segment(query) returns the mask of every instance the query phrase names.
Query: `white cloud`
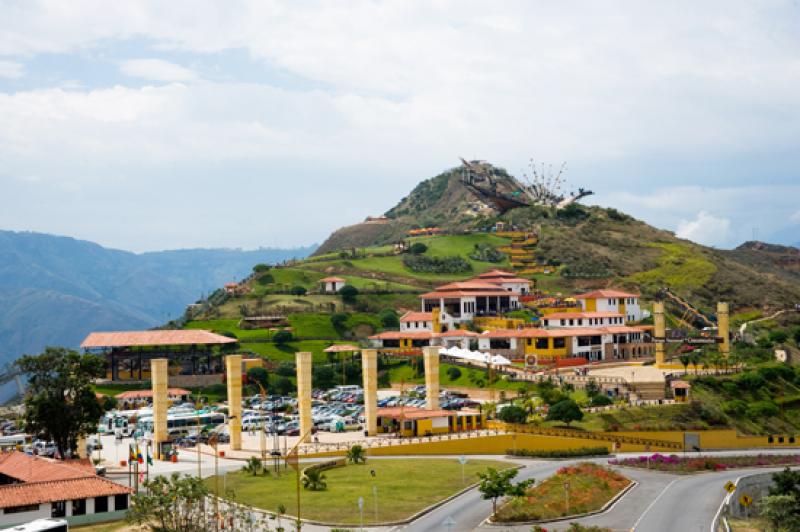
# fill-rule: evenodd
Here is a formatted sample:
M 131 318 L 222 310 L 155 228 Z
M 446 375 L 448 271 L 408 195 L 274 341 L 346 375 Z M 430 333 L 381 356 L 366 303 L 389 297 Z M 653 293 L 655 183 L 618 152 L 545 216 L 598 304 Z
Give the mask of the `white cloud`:
M 24 74 L 24 67 L 22 63 L 12 61 L 0 60 L 0 78 L 14 79 L 22 77 Z
M 136 59 L 123 61 L 120 66 L 120 70 L 125 74 L 129 76 L 154 81 L 171 82 L 190 81 L 196 79 L 196 74 L 191 70 L 173 63 L 159 59 Z
M 677 227 L 676 236 L 707 245 L 713 245 L 718 242 L 727 240 L 729 230 L 731 225 L 728 219 L 715 216 L 705 211 L 700 211 L 693 220 L 680 220 Z
M 789 218 L 791 222 L 798 223 L 800 223 L 800 210 L 799 210 L 791 214 Z

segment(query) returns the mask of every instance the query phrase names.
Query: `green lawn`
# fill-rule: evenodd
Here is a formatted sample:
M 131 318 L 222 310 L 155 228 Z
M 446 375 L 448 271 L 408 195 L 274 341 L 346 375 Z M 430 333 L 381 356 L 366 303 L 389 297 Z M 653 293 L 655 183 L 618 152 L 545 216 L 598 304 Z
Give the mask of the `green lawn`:
M 289 315 L 289 322 L 293 329 L 293 334 L 298 337 L 325 337 L 338 338 L 339 334 L 333 326 L 330 319 L 331 314 L 313 313 L 298 313 Z
M 462 483 L 462 467 L 456 459 L 417 459 L 368 460 L 366 464 L 348 466 L 324 471 L 328 488 L 323 491 L 311 491 L 301 488 L 301 517 L 325 522 L 355 525 L 359 524 L 358 499 L 363 496 L 365 503 L 364 524 L 375 524 L 375 500 L 373 496 L 373 487 L 377 488 L 378 500 L 378 522 L 401 520 L 477 481 L 477 472 L 485 471 L 488 466 L 498 469 L 509 467 L 507 463 L 487 460 L 469 460 L 464 467 L 466 483 Z M 286 508 L 287 514 L 296 515 L 295 473 L 290 469 L 288 474 L 255 477 L 247 473 L 237 472 L 228 474 L 225 484 L 228 489 L 232 489 L 237 502 L 275 511 L 282 503 Z M 206 481 L 213 493 L 215 483 L 212 477 Z
M 669 286 L 675 289 L 696 289 L 705 286 L 716 271 L 716 266 L 695 248 L 687 244 L 677 243 L 654 243 L 650 246 L 661 249 L 661 255 L 658 260 L 659 266 L 653 269 L 631 275 L 627 279 L 635 283 L 654 286 Z
M 489 386 L 486 371 L 476 369 L 466 368 L 445 363 L 440 364 L 440 385 L 445 386 L 458 387 L 481 388 L 511 391 L 516 392 L 522 383 L 505 380 L 501 378 Z M 391 367 L 389 371 L 390 377 L 390 381 L 394 383 L 403 382 L 410 384 L 423 384 L 425 380 L 424 376 L 419 377 L 415 377 L 413 368 L 407 364 L 402 364 Z M 452 367 L 456 367 L 461 371 L 461 376 L 452 381 L 446 371 Z M 484 386 L 478 386 L 482 379 Z M 422 364 L 421 357 L 418 363 Z
M 323 350 L 333 343 L 339 344 L 348 342 L 341 341 L 311 340 L 301 340 L 292 342 L 283 346 L 278 346 L 272 343 L 244 343 L 240 344 L 242 351 L 250 351 L 274 361 L 295 361 L 295 352 L 308 351 L 313 353 L 314 362 L 323 362 L 327 360 L 326 355 Z
M 108 523 L 80 526 L 70 526 L 70 530 L 73 530 L 83 532 L 114 532 L 126 530 L 138 530 L 138 528 L 123 520 Z
M 129 384 L 109 384 L 95 384 L 91 386 L 95 392 L 114 397 L 121 393 L 126 391 L 148 389 L 150 388 L 142 384 L 133 383 Z
M 228 332 L 232 333 L 239 339 L 245 341 L 255 339 L 264 339 L 269 338 L 270 332 L 265 329 L 240 329 L 238 326 L 240 319 L 230 318 L 228 319 L 198 320 L 189 322 L 185 325 L 184 329 L 199 329 L 210 330 L 219 333 Z

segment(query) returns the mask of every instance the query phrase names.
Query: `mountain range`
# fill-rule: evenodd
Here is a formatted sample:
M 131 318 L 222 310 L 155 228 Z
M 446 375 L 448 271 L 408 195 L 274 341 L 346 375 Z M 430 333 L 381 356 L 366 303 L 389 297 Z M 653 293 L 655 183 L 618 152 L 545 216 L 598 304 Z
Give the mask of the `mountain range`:
M 256 263 L 275 263 L 294 258 L 303 258 L 315 250 L 314 246 L 289 249 L 264 248 L 255 250 L 223 249 L 193 249 L 137 253 L 106 248 L 91 242 L 41 233 L 0 231 L 0 365 L 12 361 L 23 353 L 36 353 L 48 345 L 77 346 L 89 331 L 151 328 L 181 315 L 186 306 L 226 283 L 244 278 Z

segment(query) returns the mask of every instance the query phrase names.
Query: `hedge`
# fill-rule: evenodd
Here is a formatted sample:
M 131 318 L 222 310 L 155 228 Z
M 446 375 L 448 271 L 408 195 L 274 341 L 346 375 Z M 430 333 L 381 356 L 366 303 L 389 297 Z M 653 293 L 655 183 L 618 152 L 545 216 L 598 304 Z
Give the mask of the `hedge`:
M 510 449 L 506 450 L 506 454 L 511 456 L 541 458 L 567 458 L 610 455 L 609 450 L 605 447 L 584 447 L 575 449 L 555 450 L 514 449 Z

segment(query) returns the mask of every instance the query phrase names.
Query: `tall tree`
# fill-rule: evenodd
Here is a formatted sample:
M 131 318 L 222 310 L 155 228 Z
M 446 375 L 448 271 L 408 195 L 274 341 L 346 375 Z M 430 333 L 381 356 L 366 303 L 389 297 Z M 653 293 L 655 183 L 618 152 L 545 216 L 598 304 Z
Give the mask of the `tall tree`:
M 83 354 L 63 348 L 48 348 L 40 355 L 25 355 L 15 363 L 28 377 L 28 394 L 25 400 L 27 428 L 30 432 L 41 434 L 55 443 L 61 457 L 68 457 L 68 452 L 77 450 L 77 442 L 80 437 L 96 431 L 97 425 L 104 409 L 90 386 L 93 379 L 103 377 L 105 373 L 105 361 L 103 357 L 91 354 Z
M 506 496 L 523 496 L 528 487 L 534 484 L 535 480 L 530 479 L 513 484 L 512 480 L 518 473 L 518 469 L 509 469 L 498 471 L 491 467 L 484 473 L 477 473 L 480 479 L 479 490 L 484 500 L 492 500 L 493 509 L 492 516 L 496 515 L 497 511 L 497 500 Z

